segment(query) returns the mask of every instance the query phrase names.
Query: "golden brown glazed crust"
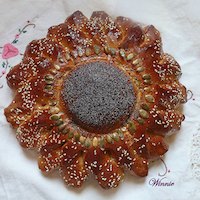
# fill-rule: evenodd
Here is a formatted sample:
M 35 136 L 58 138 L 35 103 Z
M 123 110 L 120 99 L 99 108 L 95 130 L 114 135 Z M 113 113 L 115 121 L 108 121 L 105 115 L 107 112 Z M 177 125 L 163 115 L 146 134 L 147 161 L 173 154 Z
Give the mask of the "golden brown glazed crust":
M 81 12 L 77 11 L 67 18 L 61 25 L 50 27 L 46 38 L 32 41 L 27 47 L 22 62 L 13 68 L 7 76 L 8 85 L 15 91 L 14 101 L 5 109 L 5 115 L 8 121 L 17 131 L 17 138 L 22 146 L 26 148 L 36 148 L 40 154 L 38 160 L 39 168 L 43 171 L 48 171 L 58 168 L 65 182 L 69 185 L 80 187 L 91 171 L 103 188 L 110 188 L 118 186 L 124 175 L 124 168 L 140 176 L 146 176 L 148 172 L 148 160 L 164 155 L 167 151 L 168 147 L 163 140 L 168 132 L 180 129 L 181 123 L 184 119 L 183 114 L 178 111 L 178 107 L 186 101 L 186 88 L 178 82 L 181 72 L 180 66 L 173 57 L 163 52 L 160 35 L 153 25 L 143 27 L 124 17 L 118 17 L 114 21 L 104 12 L 94 12 L 89 20 Z M 137 98 L 134 111 L 129 120 L 124 126 L 110 133 L 101 135 L 87 132 L 74 124 L 65 112 L 65 107 L 60 92 L 63 86 L 63 80 L 71 70 L 84 63 L 94 61 L 104 61 L 116 65 L 128 75 L 133 83 Z

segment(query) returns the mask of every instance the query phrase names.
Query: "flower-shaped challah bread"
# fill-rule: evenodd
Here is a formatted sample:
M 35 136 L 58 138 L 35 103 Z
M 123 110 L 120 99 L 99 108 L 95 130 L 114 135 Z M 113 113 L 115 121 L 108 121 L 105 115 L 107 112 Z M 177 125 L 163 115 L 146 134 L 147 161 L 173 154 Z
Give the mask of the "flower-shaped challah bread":
M 124 17 L 118 17 L 114 20 L 104 12 L 94 12 L 90 18 L 85 17 L 81 12 L 77 11 L 67 18 L 65 22 L 49 29 L 46 38 L 32 41 L 27 47 L 22 62 L 13 68 L 6 77 L 9 85 L 15 92 L 13 101 L 5 110 L 6 118 L 16 130 L 17 138 L 23 148 L 36 148 L 39 154 L 38 163 L 41 170 L 47 172 L 57 168 L 66 183 L 75 187 L 80 187 L 87 178 L 89 173 L 93 174 L 100 185 L 104 188 L 117 187 L 124 176 L 124 169 L 141 177 L 148 176 L 148 160 L 164 155 L 169 150 L 164 140 L 167 133 L 180 129 L 181 123 L 184 119 L 184 115 L 179 110 L 180 104 L 186 103 L 186 88 L 178 82 L 181 72 L 180 66 L 173 57 L 163 52 L 160 34 L 152 25 L 143 27 Z

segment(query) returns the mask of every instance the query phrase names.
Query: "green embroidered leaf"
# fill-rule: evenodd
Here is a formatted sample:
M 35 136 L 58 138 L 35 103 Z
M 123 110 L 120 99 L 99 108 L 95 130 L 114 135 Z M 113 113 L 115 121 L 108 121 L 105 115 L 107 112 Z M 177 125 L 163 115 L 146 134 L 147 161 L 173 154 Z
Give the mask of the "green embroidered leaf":
M 28 31 L 24 30 L 23 33 L 26 33 Z
M 5 62 L 3 62 L 2 65 L 3 69 L 5 66 Z

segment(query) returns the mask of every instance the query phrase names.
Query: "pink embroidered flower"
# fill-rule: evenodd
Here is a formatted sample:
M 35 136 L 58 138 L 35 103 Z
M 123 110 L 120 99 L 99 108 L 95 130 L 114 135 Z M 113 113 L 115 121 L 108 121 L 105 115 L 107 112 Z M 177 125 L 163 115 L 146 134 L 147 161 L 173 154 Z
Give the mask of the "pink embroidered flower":
M 19 51 L 16 47 L 9 43 L 8 43 L 4 45 L 3 48 L 2 57 L 3 59 L 7 59 L 17 56 L 19 53 Z
M 15 37 L 15 39 L 19 38 L 19 34 L 16 34 Z
M 6 72 L 6 70 L 2 70 L 2 74 L 3 76 Z

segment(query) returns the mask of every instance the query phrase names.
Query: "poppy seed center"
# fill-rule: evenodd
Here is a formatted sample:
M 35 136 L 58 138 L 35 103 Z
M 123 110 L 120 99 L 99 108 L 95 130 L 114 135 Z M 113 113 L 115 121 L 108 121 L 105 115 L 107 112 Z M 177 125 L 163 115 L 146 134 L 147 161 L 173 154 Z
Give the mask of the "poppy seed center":
M 135 96 L 133 87 L 132 83 L 126 74 L 121 70 L 113 65 L 109 64 L 105 62 L 92 62 L 80 66 L 74 70 L 68 75 L 64 81 L 63 85 L 62 96 L 67 109 L 71 115 L 74 122 L 78 124 L 83 128 L 91 132 L 95 132 L 104 133 L 117 128 L 121 126 L 129 117 L 132 112 L 134 105 L 135 100 Z

